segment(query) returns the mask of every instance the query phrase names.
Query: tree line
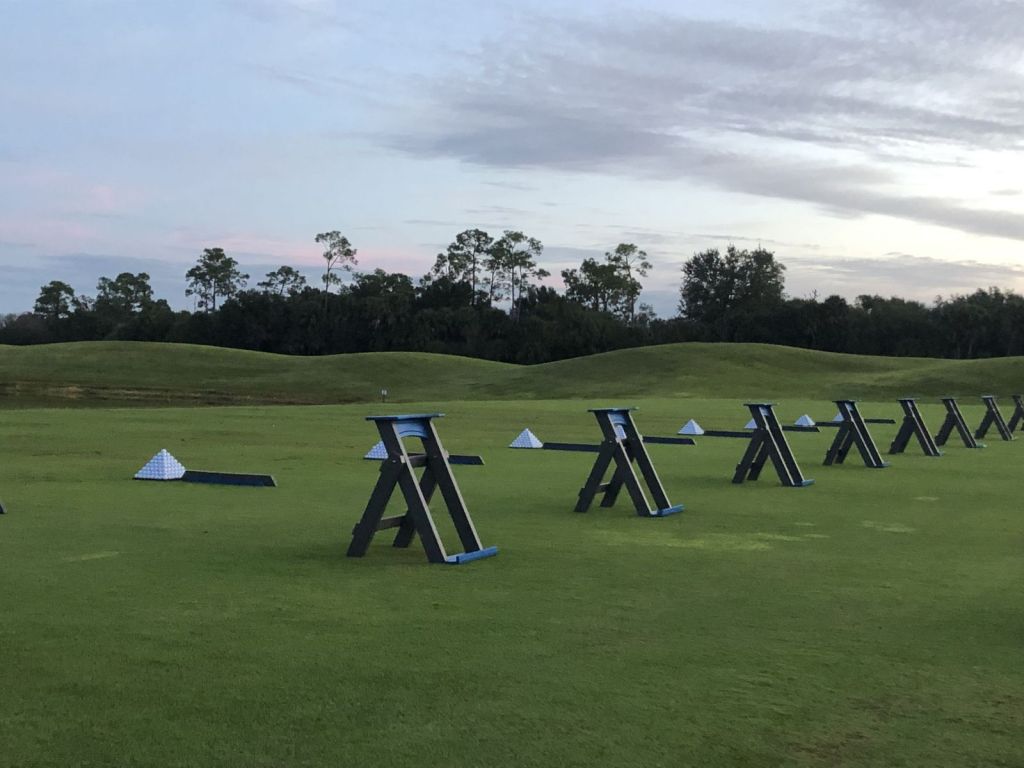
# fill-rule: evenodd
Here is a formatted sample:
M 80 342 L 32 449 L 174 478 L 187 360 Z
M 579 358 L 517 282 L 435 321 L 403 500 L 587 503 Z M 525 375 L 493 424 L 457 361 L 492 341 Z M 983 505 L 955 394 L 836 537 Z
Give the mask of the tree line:
M 0 344 L 24 344 L 107 339 L 195 343 L 300 355 L 399 350 L 447 353 L 517 363 L 537 363 L 628 347 L 685 341 L 769 343 L 829 351 L 877 355 L 973 358 L 1024 354 L 1024 297 L 994 287 L 925 303 L 894 297 L 863 295 L 850 302 L 840 296 L 792 298 L 785 293 L 785 267 L 769 249 L 710 249 L 696 253 L 682 265 L 677 316 L 661 319 L 639 299 L 652 262 L 636 244 L 620 243 L 601 258 L 585 258 L 577 267 L 561 270 L 564 292 L 540 284 L 550 273 L 540 265 L 544 250 L 540 240 L 510 229 L 495 237 L 477 228 L 457 235 L 421 278 L 384 270 L 358 271 L 357 249 L 338 230 L 317 234 L 314 241 L 323 247 L 323 267 L 318 286 L 311 286 L 297 268 L 283 265 L 249 287 L 250 276 L 222 248 L 206 248 L 185 275 L 186 295 L 194 300 L 194 310 L 176 310 L 155 295 L 145 272 L 100 277 L 92 297 L 57 279 L 42 287 L 32 312 L 0 316 Z

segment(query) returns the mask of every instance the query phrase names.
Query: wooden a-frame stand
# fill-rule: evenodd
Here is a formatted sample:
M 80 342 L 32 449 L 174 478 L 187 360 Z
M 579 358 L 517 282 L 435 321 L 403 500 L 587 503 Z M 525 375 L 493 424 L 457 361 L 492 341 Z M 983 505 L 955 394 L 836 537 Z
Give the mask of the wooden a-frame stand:
M 889 454 L 899 454 L 904 452 L 908 445 L 911 437 L 915 437 L 925 455 L 931 457 L 938 457 L 942 454 L 923 420 L 914 398 L 899 398 L 898 400 L 904 412 L 904 419 L 900 428 L 890 447 Z
M 683 505 L 672 505 L 664 489 L 631 414 L 632 408 L 589 409 L 595 416 L 604 438 L 597 448 L 598 457 L 581 491 L 574 511 L 585 513 L 599 492 L 604 494 L 599 506 L 611 508 L 624 486 L 632 501 L 637 515 L 641 517 L 662 517 L 680 512 L 684 509 Z M 588 447 L 545 443 L 544 448 L 551 450 L 583 450 Z M 692 445 L 693 441 L 683 438 L 659 438 L 657 442 Z M 646 493 L 634 469 L 635 463 L 653 500 L 653 508 L 648 501 Z M 614 469 L 609 482 L 603 482 L 606 473 L 614 463 Z
M 1024 426 L 1024 395 L 1017 394 L 1012 396 L 1014 403 L 1014 411 L 1008 422 L 1008 428 L 1012 434 Z
M 986 413 L 981 422 L 974 435 L 976 439 L 983 439 L 987 433 L 991 426 L 995 426 L 999 435 L 1003 441 L 1013 441 L 1014 437 L 1003 416 L 993 395 L 982 395 L 981 398 L 986 407 Z
M 955 428 L 965 447 L 974 449 L 985 448 L 984 444 L 978 443 L 967 426 L 956 399 L 952 397 L 940 398 L 947 412 L 946 417 L 935 438 L 935 442 L 939 447 L 946 444 Z
M 769 457 L 782 484 L 787 487 L 804 487 L 814 484 L 814 479 L 805 479 L 784 433 L 785 428 L 781 425 L 771 403 L 746 403 L 745 406 L 750 410 L 755 426 L 750 436 L 750 442 L 734 474 L 733 483 L 740 484 L 747 480 L 756 481 Z M 734 436 L 747 434 L 706 431 L 706 436 Z M 788 431 L 818 431 L 816 427 L 791 427 Z
M 824 465 L 843 464 L 851 448 L 856 445 L 865 465 L 869 468 L 885 468 L 890 465 L 883 461 L 862 417 L 856 405 L 856 400 L 835 400 L 842 421 L 838 423 L 838 432 L 832 444 L 826 453 Z
M 415 535 L 419 534 L 429 562 L 443 564 L 459 564 L 497 554 L 497 547 L 483 547 L 452 471 L 445 451 L 432 421 L 444 414 L 409 414 L 405 415 L 368 417 L 377 427 L 387 454 L 380 469 L 380 475 L 361 519 L 354 528 L 352 540 L 347 552 L 348 557 L 360 557 L 365 554 L 374 535 L 381 530 L 398 528 L 393 547 L 407 548 Z M 465 551 L 459 554 L 448 555 L 440 538 L 428 505 L 435 491 L 439 489 Z M 385 518 L 383 514 L 396 487 L 400 488 L 408 509 L 403 514 Z M 408 453 L 402 439 L 411 437 L 422 440 L 423 453 Z M 421 467 L 424 471 L 418 480 L 414 470 Z M 459 463 L 483 463 L 464 461 Z

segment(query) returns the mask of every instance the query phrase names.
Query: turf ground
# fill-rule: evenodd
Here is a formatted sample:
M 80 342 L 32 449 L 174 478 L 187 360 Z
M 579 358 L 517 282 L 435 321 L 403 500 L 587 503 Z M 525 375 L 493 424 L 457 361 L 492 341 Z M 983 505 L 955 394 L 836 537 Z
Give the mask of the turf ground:
M 524 425 L 544 440 L 593 440 L 597 429 L 586 406 L 638 404 L 637 424 L 646 434 L 671 434 L 690 417 L 709 427 L 739 429 L 748 415 L 729 390 L 720 399 L 674 398 L 411 403 L 386 410 L 444 410 L 439 429 L 449 451 L 484 454 L 487 466 L 455 468 L 484 544 L 500 546 L 499 557 L 458 567 L 428 566 L 419 547 L 394 551 L 382 533 L 363 560 L 344 557 L 349 535 L 376 478 L 376 465 L 359 458 L 378 438 L 362 417 L 380 409 L 374 405 L 127 409 L 23 409 L 0 411 L 0 493 L 10 510 L 0 521 L 0 766 L 71 766 L 1024 766 L 1024 614 L 1020 485 L 1024 440 L 973 452 L 950 443 L 943 458 L 926 459 L 913 447 L 884 470 L 819 466 L 833 432 L 789 437 L 812 488 L 782 489 L 771 472 L 743 487 L 728 482 L 744 442 L 704 439 L 695 447 L 650 446 L 670 498 L 687 511 L 665 519 L 637 519 L 623 496 L 615 508 L 576 514 L 570 511 L 593 455 L 505 449 Z M 133 471 L 164 446 L 191 468 L 273 473 L 280 487 L 259 489 L 132 482 Z M 836 408 L 822 398 L 782 401 L 777 410 L 786 423 L 803 413 L 827 420 Z M 892 400 L 862 405 L 866 416 L 899 416 Z M 871 425 L 883 451 L 896 427 Z M 981 406 L 964 405 L 969 424 L 979 422 Z M 938 427 L 939 408 L 924 406 L 926 421 Z

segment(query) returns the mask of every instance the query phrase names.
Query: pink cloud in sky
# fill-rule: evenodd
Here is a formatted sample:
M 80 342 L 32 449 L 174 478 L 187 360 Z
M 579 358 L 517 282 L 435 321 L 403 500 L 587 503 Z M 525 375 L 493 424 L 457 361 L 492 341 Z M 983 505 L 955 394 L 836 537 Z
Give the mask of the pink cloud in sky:
M 96 184 L 85 189 L 81 196 L 81 201 L 89 213 L 103 213 L 108 214 L 125 212 L 131 209 L 141 201 L 141 194 L 136 190 L 130 190 L 119 188 L 106 184 Z
M 236 258 L 251 257 L 273 260 L 288 260 L 301 265 L 313 265 L 319 256 L 316 243 L 277 238 L 255 233 L 239 232 L 211 232 L 188 228 L 179 228 L 170 233 L 171 244 L 179 248 L 198 254 L 204 249 L 218 247 Z
M 11 163 L 2 168 L 2 185 L 16 190 L 25 207 L 51 215 L 60 212 L 70 216 L 79 215 L 104 215 L 131 214 L 149 197 L 147 191 L 136 185 L 129 185 L 86 176 L 59 168 L 21 163 Z
M 20 216 L 16 217 L 0 217 L 0 240 L 11 242 L 29 243 L 40 249 L 54 251 L 74 251 L 87 249 L 97 241 L 99 233 L 91 223 L 63 218 L 32 216 Z
M 55 206 L 59 209 L 66 210 L 72 215 L 130 216 L 139 211 L 149 198 L 148 191 L 139 186 L 120 183 L 99 182 L 83 179 L 76 179 L 63 190 L 61 195 L 55 197 Z
M 371 246 L 366 248 L 359 248 L 357 255 L 359 271 L 369 272 L 379 268 L 391 272 L 399 272 L 407 274 L 415 279 L 428 272 L 433 265 L 436 254 L 426 249 L 417 249 L 379 248 Z
M 248 232 L 212 233 L 189 229 L 178 229 L 172 235 L 173 244 L 198 254 L 205 248 L 220 247 L 241 262 L 257 258 L 263 261 L 280 261 L 303 267 L 319 267 L 322 263 L 323 248 L 311 239 L 295 240 Z M 362 247 L 354 243 L 357 249 L 358 271 L 370 271 L 380 268 L 390 272 L 402 272 L 417 277 L 428 271 L 433 264 L 435 254 L 428 249 L 381 248 L 374 246 Z

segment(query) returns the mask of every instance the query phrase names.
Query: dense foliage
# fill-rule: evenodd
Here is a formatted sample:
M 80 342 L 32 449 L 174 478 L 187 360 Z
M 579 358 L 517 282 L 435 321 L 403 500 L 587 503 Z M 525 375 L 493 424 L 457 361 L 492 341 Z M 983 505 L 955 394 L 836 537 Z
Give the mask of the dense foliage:
M 100 277 L 95 298 L 81 295 L 59 279 L 42 287 L 33 312 L 0 317 L 0 344 L 22 344 L 105 339 L 187 342 L 301 355 L 400 350 L 438 352 L 520 363 L 537 363 L 633 346 L 684 341 L 760 342 L 831 351 L 878 355 L 971 358 L 1024 354 L 1024 297 L 995 288 L 935 301 L 934 305 L 893 297 L 861 296 L 851 303 L 842 297 L 786 298 L 783 265 L 767 250 L 712 249 L 696 254 L 683 265 L 678 317 L 661 320 L 639 300 L 642 279 L 651 267 L 644 252 L 632 244 L 620 244 L 600 261 L 588 257 L 578 268 L 562 270 L 566 293 L 536 284 L 549 273 L 539 265 L 543 244 L 521 232 L 507 231 L 497 238 L 477 229 L 459 233 L 428 274 L 417 281 L 401 273 L 354 271 L 356 250 L 337 230 L 315 236 L 325 246 L 322 288 L 313 288 L 295 268 L 283 265 L 250 288 L 236 261 L 219 248 L 206 249 L 186 275 L 188 294 L 197 298 L 197 311 L 174 311 L 165 300 L 154 298 L 147 273 Z

